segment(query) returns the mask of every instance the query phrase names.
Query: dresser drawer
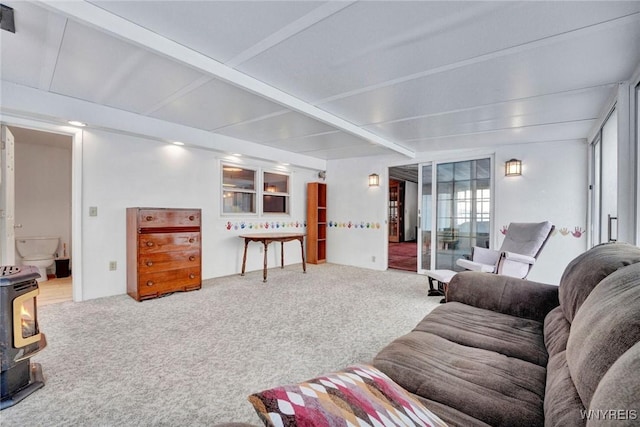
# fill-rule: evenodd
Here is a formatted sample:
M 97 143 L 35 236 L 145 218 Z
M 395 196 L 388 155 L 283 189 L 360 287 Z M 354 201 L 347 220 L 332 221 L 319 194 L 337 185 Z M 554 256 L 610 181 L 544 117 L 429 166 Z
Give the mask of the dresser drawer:
M 190 226 L 199 227 L 201 223 L 201 211 L 197 209 L 192 210 L 188 209 L 182 210 L 148 209 L 140 209 L 138 212 L 138 224 L 140 228 L 184 227 L 188 227 Z
M 201 284 L 200 267 L 195 267 L 152 273 L 140 273 L 138 288 L 141 297 L 150 296 L 154 296 L 170 292 L 191 290 L 200 288 Z
M 200 248 L 200 232 L 182 232 L 180 233 L 157 233 L 139 234 L 139 244 L 138 242 L 140 256 L 152 253 L 176 251 L 188 251 L 195 250 Z
M 200 267 L 201 259 L 200 250 L 188 250 L 190 251 L 170 252 L 160 252 L 143 254 L 139 257 L 138 264 L 138 271 L 141 273 L 148 273 L 172 270 L 183 268 Z

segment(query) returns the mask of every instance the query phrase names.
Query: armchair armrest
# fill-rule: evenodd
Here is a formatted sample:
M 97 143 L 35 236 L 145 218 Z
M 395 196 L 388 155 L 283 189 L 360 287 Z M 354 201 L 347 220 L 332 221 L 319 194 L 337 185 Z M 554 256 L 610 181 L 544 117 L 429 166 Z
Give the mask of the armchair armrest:
M 516 253 L 514 252 L 505 251 L 503 254 L 504 258 L 508 260 L 524 263 L 532 265 L 537 261 L 534 257 Z
M 505 314 L 534 320 L 542 322 L 549 311 L 559 305 L 557 286 L 524 280 L 506 276 L 467 271 L 456 274 L 448 285 L 446 297 L 447 302 L 454 301 Z
M 532 266 L 535 262 L 535 258 L 513 252 L 504 251 L 501 255 L 496 271 L 498 274 L 503 275 L 520 278 L 526 278 Z

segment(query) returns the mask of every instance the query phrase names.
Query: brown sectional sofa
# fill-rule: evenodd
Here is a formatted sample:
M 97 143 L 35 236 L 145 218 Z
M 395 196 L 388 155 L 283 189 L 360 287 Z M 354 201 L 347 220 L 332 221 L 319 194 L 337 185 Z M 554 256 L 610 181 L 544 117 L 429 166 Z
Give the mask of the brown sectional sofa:
M 601 244 L 579 256 L 568 265 L 558 286 L 544 284 L 487 273 L 465 272 L 457 274 L 448 286 L 446 303 L 433 310 L 409 333 L 395 340 L 379 352 L 372 364 L 413 395 L 450 426 L 631 426 L 640 426 L 640 248 L 623 243 Z M 245 427 L 250 425 L 229 423 L 217 427 Z
M 463 272 L 455 276 L 447 289 L 447 303 L 433 310 L 409 333 L 392 342 L 375 357 L 373 365 L 415 396 L 451 426 L 529 426 L 640 425 L 640 248 L 627 244 L 615 243 L 600 245 L 575 258 L 566 269 L 558 286 L 549 285 L 485 273 Z

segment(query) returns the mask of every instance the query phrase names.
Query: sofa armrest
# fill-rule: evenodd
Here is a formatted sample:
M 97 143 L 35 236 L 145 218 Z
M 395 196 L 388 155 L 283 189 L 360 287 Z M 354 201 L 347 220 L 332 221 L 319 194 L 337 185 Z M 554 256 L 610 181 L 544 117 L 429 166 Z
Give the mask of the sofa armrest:
M 448 285 L 446 297 L 447 302 L 453 301 L 514 316 L 530 319 L 542 322 L 549 311 L 559 305 L 557 286 L 530 281 L 507 276 L 486 273 L 466 271 L 456 274 Z

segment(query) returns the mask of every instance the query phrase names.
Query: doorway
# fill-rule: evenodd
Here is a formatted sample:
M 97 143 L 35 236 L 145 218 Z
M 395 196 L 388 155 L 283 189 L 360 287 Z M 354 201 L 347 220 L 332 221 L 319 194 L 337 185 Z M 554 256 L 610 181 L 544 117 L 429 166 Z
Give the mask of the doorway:
M 58 245 L 55 251 L 53 263 L 46 270 L 48 280 L 40 282 L 40 294 L 37 299 L 39 305 L 73 300 L 73 282 L 70 261 L 72 238 L 72 188 L 73 136 L 8 125 L 7 130 L 13 135 L 14 145 L 14 153 L 13 157 L 14 167 L 13 224 L 15 240 L 28 237 L 58 237 Z M 14 255 L 15 264 L 23 264 L 20 255 L 17 251 Z
M 417 237 L 418 223 L 418 164 L 389 167 L 389 173 L 388 225 L 389 229 L 388 237 L 388 268 L 393 269 L 416 272 L 418 271 Z

